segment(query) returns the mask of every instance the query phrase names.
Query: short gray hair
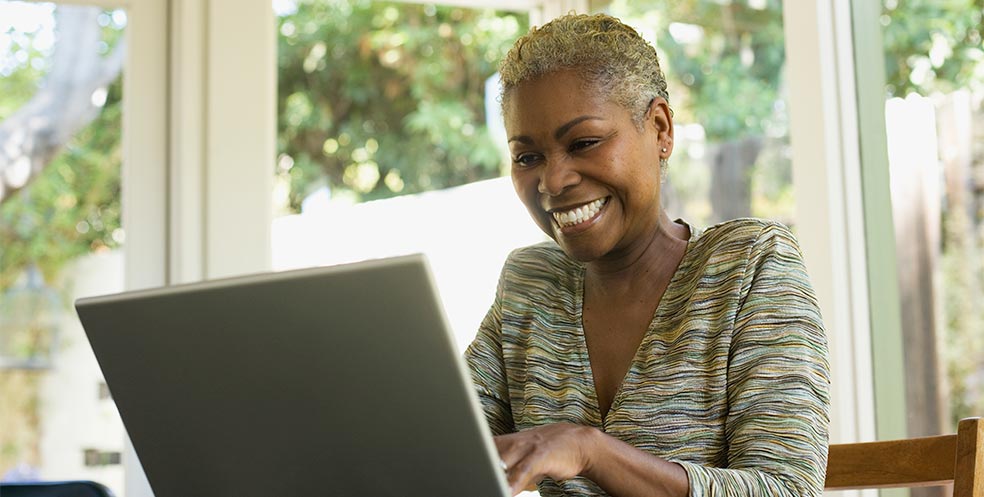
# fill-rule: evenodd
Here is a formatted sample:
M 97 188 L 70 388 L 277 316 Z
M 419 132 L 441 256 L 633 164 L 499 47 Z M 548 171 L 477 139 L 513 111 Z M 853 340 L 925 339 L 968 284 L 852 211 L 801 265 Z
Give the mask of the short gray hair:
M 584 76 L 586 82 L 629 111 L 637 125 L 641 124 L 649 105 L 655 97 L 661 97 L 669 101 L 666 79 L 661 69 L 655 49 L 632 28 L 613 17 L 603 14 L 570 14 L 557 18 L 538 28 L 534 27 L 525 35 L 517 40 L 500 65 L 501 90 L 500 101 L 504 110 L 511 91 L 522 83 L 559 70 L 574 69 Z

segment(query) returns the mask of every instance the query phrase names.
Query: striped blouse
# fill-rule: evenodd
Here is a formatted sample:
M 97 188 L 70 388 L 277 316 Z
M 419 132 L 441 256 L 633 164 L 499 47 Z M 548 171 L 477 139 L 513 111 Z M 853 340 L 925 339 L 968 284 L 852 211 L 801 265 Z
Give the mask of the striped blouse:
M 692 228 L 686 253 L 656 309 L 651 323 L 605 419 L 600 414 L 581 323 L 584 266 L 566 256 L 554 242 L 547 242 L 514 251 L 505 262 L 494 302 L 465 356 L 492 432 L 502 434 L 551 423 L 566 422 L 592 426 L 649 453 L 680 463 L 688 474 L 691 496 L 821 496 L 827 458 L 829 386 L 826 340 L 819 311 L 795 238 L 782 224 L 754 219 L 739 219 L 699 231 Z M 538 487 L 542 496 L 598 496 L 607 494 L 591 481 L 580 477 L 565 481 L 544 480 Z

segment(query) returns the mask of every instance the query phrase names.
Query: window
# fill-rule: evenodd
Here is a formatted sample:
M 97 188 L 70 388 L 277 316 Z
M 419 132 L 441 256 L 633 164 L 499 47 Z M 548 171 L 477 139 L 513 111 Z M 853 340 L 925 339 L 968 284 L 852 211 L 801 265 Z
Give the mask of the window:
M 913 436 L 952 432 L 958 419 L 984 411 L 984 266 L 980 262 L 984 253 L 984 157 L 981 132 L 984 128 L 984 55 L 980 25 L 984 14 L 978 2 L 960 1 L 947 3 L 883 0 L 881 18 L 885 63 L 886 127 L 901 304 L 903 340 L 906 363 L 907 403 L 917 415 L 909 416 L 908 431 Z
M 273 224 L 273 268 L 279 269 L 346 262 L 416 252 L 427 253 L 461 347 L 469 343 L 492 300 L 500 266 L 511 249 L 544 239 L 514 195 L 507 173 L 504 133 L 498 111 L 495 68 L 515 39 L 527 31 L 528 13 L 404 3 L 354 1 L 276 1 L 279 27 L 278 156 L 273 203 L 279 216 Z

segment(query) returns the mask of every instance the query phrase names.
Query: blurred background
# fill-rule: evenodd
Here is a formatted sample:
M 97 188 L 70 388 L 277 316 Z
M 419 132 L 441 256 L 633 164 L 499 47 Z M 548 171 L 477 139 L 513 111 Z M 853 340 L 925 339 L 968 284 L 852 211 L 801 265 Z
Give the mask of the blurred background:
M 421 252 L 429 255 L 459 347 L 466 347 L 490 304 L 501 264 L 511 249 L 544 239 L 513 194 L 498 102 L 497 64 L 514 41 L 544 16 L 528 9 L 363 0 L 275 0 L 271 5 L 276 23 L 276 156 L 268 161 L 270 217 L 242 222 L 269 222 L 271 268 L 278 270 Z M 71 306 L 77 297 L 124 290 L 127 234 L 121 205 L 124 119 L 124 97 L 128 10 L 0 0 L 0 480 L 93 478 L 124 496 L 124 428 Z M 908 435 L 954 431 L 958 418 L 984 413 L 984 47 L 981 30 L 984 2 L 977 0 L 882 0 L 880 18 L 883 58 L 863 62 L 884 69 L 884 99 L 904 357 L 906 399 L 920 414 L 908 414 Z M 815 228 L 798 222 L 797 213 L 812 206 L 798 205 L 794 194 L 783 5 L 779 0 L 617 0 L 597 7 L 628 22 L 657 47 L 667 77 L 677 140 L 663 199 L 671 216 L 701 227 L 739 216 L 779 219 L 799 234 Z

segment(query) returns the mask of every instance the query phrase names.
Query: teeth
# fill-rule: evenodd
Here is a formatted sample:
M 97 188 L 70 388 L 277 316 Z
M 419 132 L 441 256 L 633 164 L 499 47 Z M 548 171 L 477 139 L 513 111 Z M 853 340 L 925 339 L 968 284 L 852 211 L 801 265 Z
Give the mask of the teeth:
M 594 217 L 605 203 L 607 199 L 607 198 L 598 199 L 586 205 L 564 212 L 555 212 L 552 214 L 556 222 L 562 227 L 578 224 Z

